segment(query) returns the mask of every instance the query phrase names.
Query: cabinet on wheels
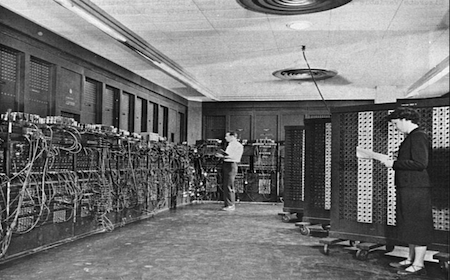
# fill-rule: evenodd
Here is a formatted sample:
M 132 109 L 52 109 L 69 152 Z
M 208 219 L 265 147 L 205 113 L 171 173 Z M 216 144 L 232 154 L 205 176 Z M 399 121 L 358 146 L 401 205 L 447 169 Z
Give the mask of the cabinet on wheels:
M 448 98 L 437 99 L 411 100 L 400 100 L 396 103 L 334 108 L 332 112 L 332 206 L 330 219 L 331 227 L 329 234 L 329 239 L 359 241 L 360 256 L 366 256 L 370 249 L 385 245 L 388 251 L 393 250 L 395 245 L 402 245 L 396 239 L 396 187 L 394 183 L 395 172 L 376 160 L 361 159 L 356 157 L 356 147 L 361 146 L 379 153 L 387 154 L 394 160 L 399 147 L 405 136 L 397 131 L 391 123 L 385 121 L 385 117 L 394 109 L 401 106 L 412 106 L 421 113 L 421 126 L 430 133 L 432 145 L 428 169 L 433 187 L 432 205 L 433 209 L 434 231 L 434 242 L 428 249 L 448 253 L 449 217 L 449 102 Z M 326 245 L 330 244 L 330 240 L 320 241 Z
M 305 135 L 304 126 L 285 126 L 285 148 L 284 171 L 283 211 L 282 218 L 285 222 L 289 221 L 295 216 L 295 218 L 300 219 L 303 214 L 304 206 L 304 187 L 305 171 L 304 167 L 305 149 Z
M 318 229 L 328 230 L 330 221 L 331 197 L 331 118 L 316 118 L 314 119 L 305 119 L 305 153 L 304 168 L 305 172 L 304 181 L 304 212 L 302 222 L 295 224 L 300 227 L 300 232 L 305 235 L 309 234 L 314 225 L 322 225 Z

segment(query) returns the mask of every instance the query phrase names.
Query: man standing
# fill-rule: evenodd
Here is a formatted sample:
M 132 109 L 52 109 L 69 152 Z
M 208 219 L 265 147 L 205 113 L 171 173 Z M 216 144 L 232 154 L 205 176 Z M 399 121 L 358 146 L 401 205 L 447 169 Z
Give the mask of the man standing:
M 237 141 L 237 134 L 234 132 L 226 132 L 225 139 L 228 143 L 224 154 L 217 153 L 216 156 L 224 159 L 222 170 L 223 168 L 223 184 L 224 206 L 222 210 L 227 211 L 231 211 L 235 210 L 235 192 L 234 183 L 235 179 L 238 169 L 237 163 L 240 162 L 243 152 L 243 145 Z

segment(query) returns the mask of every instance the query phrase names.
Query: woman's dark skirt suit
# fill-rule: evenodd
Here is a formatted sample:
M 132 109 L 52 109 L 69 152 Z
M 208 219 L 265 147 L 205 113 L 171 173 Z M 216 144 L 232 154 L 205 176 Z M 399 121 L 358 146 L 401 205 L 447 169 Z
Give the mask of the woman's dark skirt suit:
M 419 246 L 425 246 L 433 243 L 433 231 L 434 231 L 431 200 L 431 186 L 429 176 L 426 169 L 428 165 L 430 146 L 429 137 L 422 129 L 418 128 L 410 132 L 400 145 L 397 159 L 392 166 L 395 171 L 396 197 L 396 229 L 398 241 Z

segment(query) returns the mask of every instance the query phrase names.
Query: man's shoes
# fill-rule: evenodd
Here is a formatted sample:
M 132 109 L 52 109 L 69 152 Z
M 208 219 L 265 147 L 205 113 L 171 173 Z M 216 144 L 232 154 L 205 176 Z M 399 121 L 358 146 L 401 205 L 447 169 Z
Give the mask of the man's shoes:
M 233 205 L 231 206 L 227 206 L 221 209 L 224 211 L 234 211 L 235 210 L 235 206 Z
M 427 273 L 424 267 L 412 265 L 407 268 L 411 267 L 411 271 L 404 269 L 406 270 L 401 270 L 397 271 L 398 276 L 399 275 L 406 276 L 413 275 L 417 275 L 422 276 L 427 275 Z
M 402 260 L 404 261 L 396 262 L 389 263 L 389 267 L 390 266 L 394 268 L 405 268 L 411 265 L 412 263 L 411 261 L 407 260 Z

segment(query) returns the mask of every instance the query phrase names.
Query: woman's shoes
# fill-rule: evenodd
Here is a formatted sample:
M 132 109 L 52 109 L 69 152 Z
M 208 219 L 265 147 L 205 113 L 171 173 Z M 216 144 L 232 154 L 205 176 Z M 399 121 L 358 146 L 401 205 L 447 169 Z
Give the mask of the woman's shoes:
M 395 262 L 389 263 L 390 266 L 394 268 L 405 268 L 411 265 L 413 263 L 409 260 L 404 260 L 400 262 Z
M 404 276 L 413 275 L 420 275 L 422 276 L 427 274 L 425 267 L 412 265 L 407 268 L 411 268 L 411 270 L 401 270 L 397 271 L 397 274 Z

